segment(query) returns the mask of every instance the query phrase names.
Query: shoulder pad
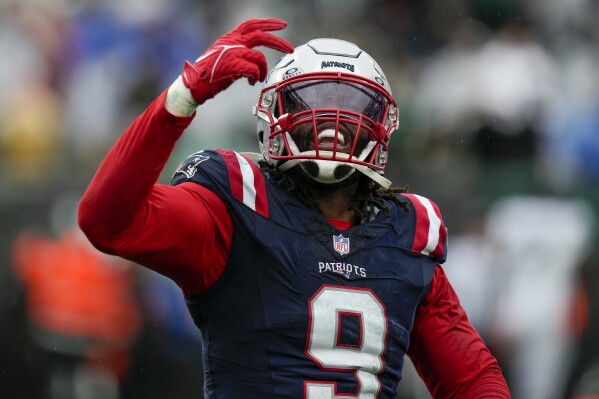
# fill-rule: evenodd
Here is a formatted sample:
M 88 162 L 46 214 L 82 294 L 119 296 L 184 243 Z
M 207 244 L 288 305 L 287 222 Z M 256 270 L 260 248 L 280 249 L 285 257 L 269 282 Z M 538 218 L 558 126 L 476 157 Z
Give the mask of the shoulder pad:
M 232 150 L 205 150 L 194 153 L 179 165 L 173 176 L 171 184 L 176 185 L 186 181 L 191 181 L 208 188 L 227 201 L 231 200 L 240 202 L 263 216 L 268 216 L 268 202 L 264 177 L 256 164 L 244 156 Z
M 413 252 L 420 253 L 435 259 L 440 263 L 444 262 L 446 258 L 447 244 L 447 230 L 442 219 L 440 211 L 437 205 L 432 201 L 420 195 L 404 193 L 400 195 L 410 200 L 411 207 L 415 214 L 414 237 L 412 247 Z

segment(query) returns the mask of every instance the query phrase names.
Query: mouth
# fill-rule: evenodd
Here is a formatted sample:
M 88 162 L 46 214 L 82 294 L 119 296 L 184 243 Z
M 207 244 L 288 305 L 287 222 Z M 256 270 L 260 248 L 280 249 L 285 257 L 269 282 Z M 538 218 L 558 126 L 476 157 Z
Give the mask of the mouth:
M 321 123 L 316 127 L 318 131 L 315 137 L 314 132 L 314 124 L 309 121 L 295 127 L 292 135 L 299 152 L 312 151 L 324 151 L 332 153 L 340 153 L 351 154 L 354 145 L 355 135 L 354 126 L 347 126 L 343 123 L 333 123 L 327 122 Z M 354 150 L 358 155 L 368 142 L 368 139 L 361 133 L 359 140 Z
M 351 150 L 350 141 L 351 140 L 347 139 L 344 133 L 330 128 L 326 128 L 319 133 L 317 137 L 317 141 L 318 149 L 324 151 L 334 151 L 347 153 Z M 314 143 L 312 143 L 312 147 L 314 147 Z

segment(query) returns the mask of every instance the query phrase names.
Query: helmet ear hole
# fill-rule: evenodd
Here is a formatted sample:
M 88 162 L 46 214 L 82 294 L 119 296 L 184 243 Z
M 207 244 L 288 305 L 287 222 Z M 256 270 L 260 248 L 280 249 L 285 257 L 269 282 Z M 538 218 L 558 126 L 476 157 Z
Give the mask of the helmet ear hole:
M 265 131 L 261 130 L 257 133 L 258 137 L 259 143 L 263 144 L 264 142 L 263 138 L 264 134 L 264 132 Z

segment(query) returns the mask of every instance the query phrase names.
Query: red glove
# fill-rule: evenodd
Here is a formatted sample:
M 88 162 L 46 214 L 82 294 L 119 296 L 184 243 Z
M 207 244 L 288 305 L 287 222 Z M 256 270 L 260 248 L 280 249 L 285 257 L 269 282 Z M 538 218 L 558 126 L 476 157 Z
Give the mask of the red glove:
M 270 33 L 267 31 L 280 30 L 288 25 L 285 21 L 278 19 L 251 19 L 244 22 L 232 31 L 221 37 L 198 58 L 193 65 L 186 61 L 182 78 L 184 85 L 189 88 L 193 97 L 197 103 L 201 104 L 227 88 L 240 77 L 245 76 L 251 85 L 266 78 L 267 72 L 267 62 L 263 53 L 252 48 L 258 46 L 264 46 L 287 53 L 293 52 L 294 48 L 289 42 Z

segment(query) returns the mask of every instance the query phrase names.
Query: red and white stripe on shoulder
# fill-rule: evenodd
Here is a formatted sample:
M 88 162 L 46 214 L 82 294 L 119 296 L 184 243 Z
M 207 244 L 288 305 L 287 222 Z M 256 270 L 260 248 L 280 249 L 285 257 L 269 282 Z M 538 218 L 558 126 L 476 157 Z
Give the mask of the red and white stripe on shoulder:
M 402 194 L 410 199 L 414 207 L 416 214 L 416 218 L 414 240 L 412 250 L 435 258 L 440 256 L 444 253 L 444 248 L 447 236 L 447 231 L 442 219 L 440 211 L 437 205 L 428 199 L 422 196 L 414 194 Z
M 265 185 L 265 180 L 257 165 L 242 155 L 232 150 L 216 150 L 222 155 L 227 167 L 231 190 L 231 194 L 237 199 L 256 212 L 265 217 L 268 217 L 268 202 Z

